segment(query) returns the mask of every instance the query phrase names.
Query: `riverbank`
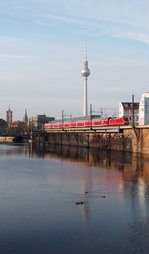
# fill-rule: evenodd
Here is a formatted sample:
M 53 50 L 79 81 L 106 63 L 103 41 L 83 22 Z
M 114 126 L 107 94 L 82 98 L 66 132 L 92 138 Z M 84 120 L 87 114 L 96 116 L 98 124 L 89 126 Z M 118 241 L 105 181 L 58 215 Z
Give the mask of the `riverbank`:
M 17 135 L 15 136 L 0 136 L 0 143 L 24 143 L 29 142 L 30 137 L 27 135 Z
M 0 143 L 10 143 L 14 142 L 14 137 L 12 136 L 0 136 Z

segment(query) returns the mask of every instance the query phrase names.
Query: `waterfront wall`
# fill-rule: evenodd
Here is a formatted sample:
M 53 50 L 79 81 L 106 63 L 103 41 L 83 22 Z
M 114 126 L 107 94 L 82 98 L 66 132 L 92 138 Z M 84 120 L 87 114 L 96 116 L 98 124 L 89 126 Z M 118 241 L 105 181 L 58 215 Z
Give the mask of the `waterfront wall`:
M 0 143 L 12 143 L 14 138 L 15 137 L 5 136 L 3 137 L 2 135 L 0 138 Z
M 149 154 L 149 126 L 142 127 L 136 126 L 138 127 L 133 128 L 130 126 L 127 127 L 119 129 L 119 131 L 113 131 L 113 129 L 109 129 L 101 132 L 98 129 L 98 132 L 94 130 L 90 131 L 78 132 L 68 131 L 70 132 L 53 132 L 49 133 L 39 132 L 33 132 L 32 135 L 32 142 L 38 144 L 59 144 L 72 146 L 89 147 L 101 149 L 116 150 L 142 153 Z

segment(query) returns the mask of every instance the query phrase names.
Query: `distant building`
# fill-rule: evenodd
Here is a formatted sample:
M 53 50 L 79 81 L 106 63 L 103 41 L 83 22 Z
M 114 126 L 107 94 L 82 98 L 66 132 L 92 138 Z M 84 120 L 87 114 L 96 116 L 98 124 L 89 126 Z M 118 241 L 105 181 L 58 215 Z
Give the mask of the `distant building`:
M 139 102 L 133 102 L 135 103 L 129 102 L 120 102 L 119 105 L 119 117 L 124 117 L 122 116 L 128 117 L 130 125 L 131 123 L 132 125 L 133 113 L 133 109 L 134 111 L 134 124 L 137 125 L 139 124 Z
M 23 120 L 23 122 L 27 124 L 28 121 L 27 110 L 25 109 Z
M 8 125 L 6 121 L 2 119 L 0 119 L 0 136 L 7 136 L 8 134 Z
M 6 120 L 9 125 L 12 121 L 12 113 L 13 113 L 10 109 L 10 107 L 6 112 Z
M 26 123 L 22 121 L 15 121 L 11 122 L 8 126 L 8 130 L 9 136 L 13 136 L 18 135 L 27 134 L 29 133 L 29 129 Z
M 44 114 L 42 115 L 38 115 L 34 116 L 29 119 L 29 126 L 31 130 L 42 130 L 43 126 L 43 124 L 50 122 L 55 120 L 55 117 L 48 117 Z
M 145 125 L 149 124 L 149 92 L 146 92 L 148 93 L 142 95 L 141 100 L 139 107 L 139 125 Z

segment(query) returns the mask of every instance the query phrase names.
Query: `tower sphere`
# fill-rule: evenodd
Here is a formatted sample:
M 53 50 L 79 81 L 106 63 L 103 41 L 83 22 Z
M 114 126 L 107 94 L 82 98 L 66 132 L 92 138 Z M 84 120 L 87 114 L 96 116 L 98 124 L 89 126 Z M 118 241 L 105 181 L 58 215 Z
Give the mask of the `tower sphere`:
M 88 77 L 90 75 L 90 71 L 88 67 L 88 62 L 86 59 L 84 62 L 84 66 L 81 72 L 82 76 L 84 77 Z

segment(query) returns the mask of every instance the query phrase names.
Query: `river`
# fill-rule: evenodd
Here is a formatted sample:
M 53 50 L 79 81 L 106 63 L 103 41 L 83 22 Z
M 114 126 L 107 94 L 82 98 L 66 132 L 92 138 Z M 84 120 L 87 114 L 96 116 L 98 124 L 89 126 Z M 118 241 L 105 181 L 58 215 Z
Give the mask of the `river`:
M 102 151 L 94 149 L 80 148 L 62 146 L 34 147 L 27 145 L 12 145 L 0 144 L 0 254 L 7 254 L 12 253 L 19 254 L 55 254 L 59 253 L 84 254 L 92 254 L 96 253 L 107 254 L 119 254 L 130 253 L 141 254 L 148 253 L 149 245 L 149 156 L 129 153 L 122 153 L 118 151 Z

